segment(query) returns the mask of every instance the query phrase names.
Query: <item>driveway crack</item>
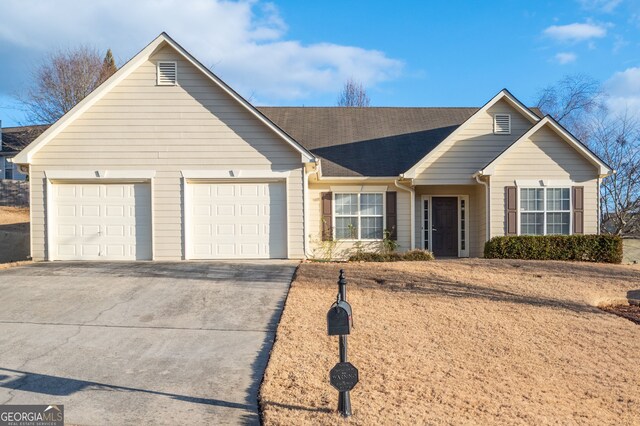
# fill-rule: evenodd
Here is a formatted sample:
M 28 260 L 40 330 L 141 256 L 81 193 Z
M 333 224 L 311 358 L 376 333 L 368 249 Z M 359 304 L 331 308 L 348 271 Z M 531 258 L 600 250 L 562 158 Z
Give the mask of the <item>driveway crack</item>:
M 83 323 L 86 324 L 93 323 L 97 321 L 102 315 L 116 308 L 121 305 L 131 302 L 135 296 L 139 291 L 143 289 L 143 286 L 138 286 L 129 293 L 126 300 L 122 300 L 105 309 L 101 311 L 92 319 Z

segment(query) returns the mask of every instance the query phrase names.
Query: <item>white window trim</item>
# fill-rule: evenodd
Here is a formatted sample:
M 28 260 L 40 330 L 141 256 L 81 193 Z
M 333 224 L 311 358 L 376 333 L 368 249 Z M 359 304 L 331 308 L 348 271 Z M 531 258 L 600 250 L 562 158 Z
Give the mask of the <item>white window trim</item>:
M 533 234 L 522 234 L 521 229 L 521 213 L 543 213 L 543 235 L 573 235 L 573 196 L 572 185 L 559 185 L 555 186 L 537 185 L 533 185 L 531 186 L 516 186 L 517 220 L 516 229 L 517 227 L 517 235 L 535 235 Z M 547 234 L 547 213 L 566 213 L 566 211 L 547 210 L 547 189 L 569 189 L 569 234 Z M 544 211 L 523 211 L 521 208 L 521 189 L 543 189 L 543 203 Z
M 510 135 L 512 131 L 512 129 L 511 114 L 505 113 L 495 113 L 493 117 L 494 134 L 497 135 Z M 498 115 L 499 116 L 504 116 L 508 117 L 508 124 L 509 124 L 508 128 L 508 132 L 505 133 L 499 132 L 496 124 Z
M 333 192 L 332 199 L 332 236 L 334 241 L 350 242 L 365 241 L 384 241 L 384 232 L 386 229 L 386 197 L 384 192 L 365 192 Z M 360 196 L 363 194 L 370 195 L 377 194 L 382 196 L 382 214 L 383 224 L 382 228 L 383 234 L 383 238 L 377 239 L 365 239 L 361 238 L 361 217 L 380 217 L 377 215 L 361 215 L 360 210 Z M 336 238 L 336 195 L 357 195 L 358 203 L 358 215 L 341 215 L 341 217 L 352 217 L 356 216 L 358 220 L 358 238 L 340 239 Z
M 432 219 L 433 203 L 432 199 L 442 197 L 453 197 L 457 198 L 458 219 L 457 229 L 458 237 L 458 257 L 469 257 L 470 237 L 471 237 L 470 228 L 470 212 L 471 210 L 468 195 L 452 195 L 421 195 L 421 216 L 422 220 L 421 225 L 421 247 L 425 246 L 424 231 L 425 216 L 424 207 L 424 201 L 427 200 L 429 204 L 428 211 L 428 221 L 429 225 L 428 234 L 428 250 L 433 252 L 432 243 L 432 230 L 433 224 Z M 461 218 L 461 200 L 465 200 L 465 229 L 466 233 L 465 238 L 465 249 L 462 251 Z
M 178 72 L 177 61 L 158 61 L 156 64 L 156 82 L 158 86 L 177 86 L 178 84 Z M 160 64 L 173 64 L 175 68 L 175 82 L 173 83 L 164 83 L 160 82 Z

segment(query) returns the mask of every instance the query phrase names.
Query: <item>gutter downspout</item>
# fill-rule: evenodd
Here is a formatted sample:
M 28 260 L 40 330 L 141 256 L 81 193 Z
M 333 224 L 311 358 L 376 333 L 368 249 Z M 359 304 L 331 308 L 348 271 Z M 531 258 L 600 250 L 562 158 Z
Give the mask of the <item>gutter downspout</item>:
M 486 222 L 486 229 L 485 242 L 490 241 L 491 232 L 490 228 L 491 222 L 490 189 L 490 185 L 486 182 L 480 179 L 480 176 L 482 176 L 482 172 L 478 170 L 473 176 L 478 183 L 483 185 L 485 188 L 486 199 L 485 202 L 486 210 L 485 208 Z
M 409 187 L 399 184 L 398 180 L 394 180 L 394 183 L 397 188 L 402 189 L 410 193 L 410 242 L 411 250 L 415 249 L 415 191 L 413 188 Z

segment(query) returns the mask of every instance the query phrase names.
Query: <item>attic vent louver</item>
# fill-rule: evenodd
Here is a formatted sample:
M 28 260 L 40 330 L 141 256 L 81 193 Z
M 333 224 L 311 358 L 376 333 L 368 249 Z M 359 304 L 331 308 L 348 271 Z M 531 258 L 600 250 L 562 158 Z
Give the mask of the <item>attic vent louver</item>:
M 157 85 L 176 85 L 177 79 L 177 62 L 157 62 Z
M 511 134 L 511 118 L 510 114 L 494 114 L 494 134 L 498 134 L 507 135 Z

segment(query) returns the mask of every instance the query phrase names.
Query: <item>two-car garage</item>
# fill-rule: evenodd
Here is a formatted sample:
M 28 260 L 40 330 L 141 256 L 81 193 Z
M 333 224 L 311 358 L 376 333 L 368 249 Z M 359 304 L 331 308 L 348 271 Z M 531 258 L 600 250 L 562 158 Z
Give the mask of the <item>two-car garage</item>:
M 160 226 L 153 221 L 153 180 L 131 181 L 83 181 L 58 179 L 50 182 L 49 189 L 47 223 L 48 232 L 49 260 L 154 260 L 154 228 Z M 238 259 L 287 258 L 287 201 L 285 180 L 251 181 L 239 181 L 183 180 L 183 198 L 174 200 L 178 204 L 182 203 L 183 235 L 179 240 L 184 247 L 182 259 Z

